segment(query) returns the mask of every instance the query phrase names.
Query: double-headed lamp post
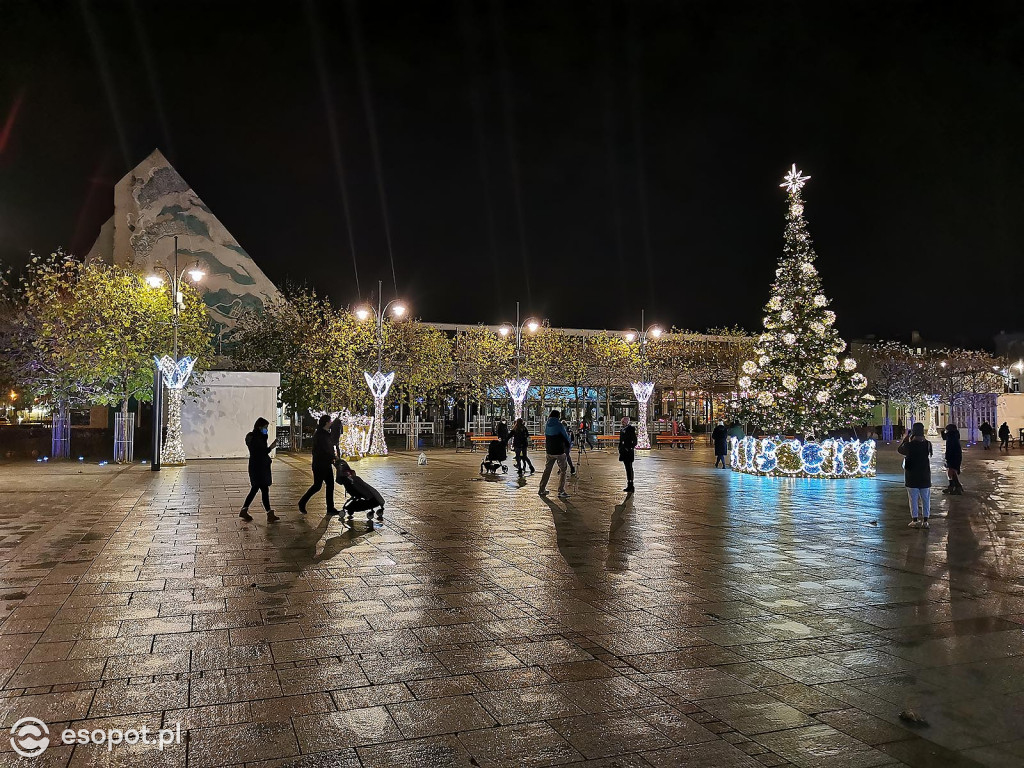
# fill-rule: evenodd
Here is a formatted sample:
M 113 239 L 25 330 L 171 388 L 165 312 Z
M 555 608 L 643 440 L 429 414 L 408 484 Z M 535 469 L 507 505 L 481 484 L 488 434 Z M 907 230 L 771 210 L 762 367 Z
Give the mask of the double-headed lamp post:
M 504 323 L 499 327 L 498 332 L 503 338 L 507 338 L 510 334 L 514 334 L 514 338 L 516 350 L 516 376 L 505 381 L 514 406 L 514 422 L 523 417 L 523 405 L 529 389 L 530 381 L 528 377 L 521 377 L 521 359 L 523 331 L 526 330 L 533 334 L 541 327 L 541 323 L 531 316 L 520 323 L 519 303 L 517 302 L 516 322 L 514 326 L 508 323 Z
M 632 382 L 632 388 L 638 403 L 638 424 L 637 449 L 650 449 L 650 442 L 648 428 L 648 406 L 654 387 L 654 382 L 650 380 L 647 362 L 647 345 L 650 339 L 659 339 L 664 331 L 656 324 L 645 326 L 645 318 L 642 310 L 641 330 L 632 328 L 625 332 L 625 338 L 628 343 L 638 342 L 642 381 Z
M 389 310 L 393 318 L 397 320 L 407 315 L 407 307 L 400 299 L 394 299 L 382 305 L 382 281 L 378 283 L 378 303 L 375 309 L 371 304 L 356 308 L 355 315 L 360 321 L 366 321 L 372 318 L 376 321 L 377 331 L 377 370 L 372 376 L 364 370 L 364 377 L 374 399 L 374 421 L 368 455 L 387 456 L 387 447 L 384 439 L 383 422 L 384 400 L 394 380 L 394 371 L 386 374 L 381 371 L 383 348 L 383 324 Z
M 181 429 L 181 411 L 184 388 L 188 381 L 196 360 L 190 356 L 178 359 L 178 337 L 179 315 L 184 303 L 181 289 L 186 273 L 194 283 L 200 282 L 206 274 L 197 259 L 190 267 L 179 270 L 178 257 L 178 238 L 174 235 L 174 263 L 172 271 L 158 261 L 154 265 L 154 269 L 164 272 L 170 284 L 172 308 L 173 356 L 153 357 L 168 392 L 168 408 L 167 433 L 159 456 L 154 456 L 153 468 L 157 469 L 162 462 L 169 465 L 185 465 Z M 159 439 L 160 421 L 159 403 L 154 400 L 154 452 Z M 160 288 L 165 280 L 160 274 L 152 274 L 145 279 L 152 288 Z

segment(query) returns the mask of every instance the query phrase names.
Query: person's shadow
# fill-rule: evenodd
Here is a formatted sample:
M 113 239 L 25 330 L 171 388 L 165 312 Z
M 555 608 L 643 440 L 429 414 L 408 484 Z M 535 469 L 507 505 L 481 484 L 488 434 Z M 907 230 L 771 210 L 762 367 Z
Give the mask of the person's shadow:
M 304 516 L 296 521 L 295 527 L 277 525 L 271 528 L 267 539 L 279 550 L 284 563 L 273 570 L 288 573 L 300 573 L 306 569 L 329 561 L 348 548 L 356 544 L 362 537 L 371 532 L 368 526 L 364 528 L 342 527 L 338 533 L 326 539 L 321 552 L 317 552 L 318 544 L 328 532 L 332 524 L 341 524 L 342 516 L 323 517 L 315 528 L 310 526 L 308 517 Z
M 635 539 L 634 533 L 636 518 L 634 508 L 634 494 L 628 494 L 621 503 L 615 506 L 610 520 L 607 553 L 605 565 L 607 571 L 616 572 L 628 571 L 628 557 L 639 549 Z
M 556 535 L 556 544 L 561 555 L 567 564 L 575 571 L 588 567 L 587 528 L 581 522 L 578 511 L 566 500 L 564 508 L 548 497 L 541 497 L 542 502 L 549 508 L 551 513 Z

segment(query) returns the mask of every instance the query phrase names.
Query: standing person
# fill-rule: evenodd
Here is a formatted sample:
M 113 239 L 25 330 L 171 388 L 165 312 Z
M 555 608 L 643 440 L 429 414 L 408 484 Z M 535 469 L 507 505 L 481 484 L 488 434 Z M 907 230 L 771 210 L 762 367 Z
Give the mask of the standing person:
M 1009 449 L 1010 429 L 1007 422 L 1003 422 L 999 428 L 998 435 L 1000 442 L 999 448 L 1001 452 L 1004 448 L 1008 453 Z
M 992 436 L 994 431 L 993 427 L 986 420 L 980 425 L 979 430 L 983 439 L 983 446 L 984 450 L 989 450 Z
M 251 487 L 238 516 L 248 521 L 253 520 L 248 510 L 257 492 L 261 493 L 262 502 L 267 514 L 267 522 L 276 522 L 279 518 L 271 507 L 269 497 L 269 487 L 272 483 L 271 461 L 270 452 L 276 447 L 277 441 L 268 444 L 269 421 L 261 417 L 256 420 L 252 431 L 244 437 L 249 452 L 248 471 Z
M 565 452 L 567 463 L 570 470 L 570 474 L 574 476 L 576 475 L 576 467 L 571 456 L 574 439 L 573 433 L 568 428 L 567 421 L 562 418 L 561 423 L 568 436 L 568 443 L 566 447 Z
M 715 468 L 721 463 L 722 468 L 726 468 L 725 458 L 727 451 L 727 443 L 728 433 L 723 421 L 719 421 L 713 431 L 711 436 L 714 444 L 714 449 L 716 457 Z
M 955 424 L 949 424 L 940 434 L 945 443 L 945 461 L 949 483 L 949 487 L 943 490 L 943 494 L 962 495 L 963 487 L 959 479 L 963 455 L 959 431 Z
M 568 498 L 565 488 L 565 481 L 567 464 L 566 459 L 566 447 L 570 441 L 566 431 L 560 420 L 561 413 L 557 410 L 552 410 L 545 425 L 545 437 L 546 463 L 537 494 L 545 497 L 548 493 L 546 487 L 553 468 L 557 463 L 559 480 L 558 493 L 559 498 Z
M 515 423 L 512 432 L 512 442 L 518 474 L 522 476 L 525 472 L 525 465 L 529 466 L 531 475 L 535 473 L 535 468 L 527 454 L 530 440 L 530 434 L 523 419 L 519 418 Z
M 507 446 L 509 441 L 510 435 L 508 427 L 503 418 L 499 418 L 495 427 L 495 432 L 496 438 L 502 442 L 503 446 Z
M 622 427 L 620 431 L 618 447 L 619 455 L 619 461 L 623 463 L 626 471 L 627 485 L 622 491 L 629 493 L 634 493 L 634 476 L 633 465 L 635 458 L 635 448 L 638 441 L 636 429 L 630 423 L 629 417 L 622 417 Z
M 339 413 L 331 423 L 330 426 L 330 436 L 332 444 L 335 450 L 336 457 L 341 459 L 340 446 L 340 441 L 343 431 L 343 425 Z
M 897 449 L 899 454 L 904 456 L 905 479 L 911 510 L 912 520 L 908 527 L 919 528 L 929 529 L 931 476 L 930 469 L 930 458 L 933 452 L 931 443 L 925 439 L 924 422 L 915 422 L 911 431 L 906 433 Z M 921 520 L 918 519 L 919 505 L 921 510 Z
M 322 415 L 318 423 L 318 428 L 314 434 L 313 441 L 312 461 L 313 483 L 298 503 L 299 510 L 303 514 L 307 514 L 306 505 L 310 498 L 326 484 L 326 494 L 327 514 L 332 515 L 341 513 L 334 507 L 334 483 L 333 468 L 335 457 L 334 448 L 328 428 L 331 420 L 328 415 Z

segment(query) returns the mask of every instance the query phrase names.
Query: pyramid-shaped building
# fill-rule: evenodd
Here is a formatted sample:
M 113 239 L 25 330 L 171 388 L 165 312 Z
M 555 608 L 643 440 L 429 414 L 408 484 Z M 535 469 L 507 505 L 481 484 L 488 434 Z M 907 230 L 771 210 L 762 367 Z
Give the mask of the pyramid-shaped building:
M 114 264 L 134 267 L 148 275 L 157 261 L 172 270 L 174 262 L 174 236 L 178 237 L 178 262 L 180 271 L 198 260 L 206 274 L 200 287 L 214 322 L 222 328 L 231 328 L 240 314 L 247 309 L 260 310 L 267 301 L 280 295 L 278 290 L 219 220 L 158 150 L 154 151 L 116 184 L 114 192 L 114 214 L 103 226 L 89 254 Z

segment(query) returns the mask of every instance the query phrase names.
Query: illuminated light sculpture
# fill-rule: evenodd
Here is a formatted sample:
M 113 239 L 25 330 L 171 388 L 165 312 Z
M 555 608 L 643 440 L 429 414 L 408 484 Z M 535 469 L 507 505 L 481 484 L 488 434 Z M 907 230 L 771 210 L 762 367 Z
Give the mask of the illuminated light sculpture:
M 374 410 L 372 434 L 370 445 L 366 455 L 386 456 L 388 452 L 383 431 L 383 422 L 384 400 L 394 379 L 394 372 L 384 374 L 379 370 L 372 376 L 364 371 L 364 376 L 374 400 Z
M 519 378 L 517 379 L 509 379 L 505 382 L 514 405 L 514 421 L 523 417 L 523 405 L 529 389 L 530 381 L 528 378 Z
M 190 356 L 186 356 L 177 361 L 168 355 L 154 359 L 161 372 L 164 383 L 168 391 L 168 404 L 166 433 L 161 453 L 162 464 L 176 466 L 185 465 L 186 461 L 182 440 L 182 431 L 181 420 L 184 389 L 190 378 L 196 359 Z
M 649 449 L 651 447 L 647 425 L 648 405 L 654 389 L 654 382 L 632 382 L 632 388 L 635 396 L 638 402 L 638 439 L 636 449 Z
M 876 476 L 876 443 L 872 440 L 827 439 L 820 442 L 802 442 L 796 439 L 743 437 L 730 440 L 730 463 L 733 470 L 755 475 L 768 476 L 842 479 L 847 478 L 867 478 Z
M 367 415 L 360 415 L 352 414 L 345 410 L 340 415 L 343 427 L 343 432 L 340 446 L 342 455 L 348 458 L 362 457 L 369 452 L 372 434 L 373 419 Z
M 871 396 L 864 393 L 867 383 L 854 358 L 840 356 L 848 347 L 835 328 L 836 314 L 828 308 L 829 299 L 822 289 L 821 278 L 813 263 L 816 257 L 804 215 L 805 210 L 801 192 L 810 177 L 803 174 L 793 165 L 781 185 L 788 193 L 784 249 L 765 309 L 763 333 L 759 335 L 752 358 L 742 364 L 740 419 L 770 434 L 807 435 L 806 441 L 773 437 L 735 441 L 730 448 L 732 469 L 758 475 L 825 478 L 874 477 L 874 441 L 815 439 L 862 422 L 870 414 Z

